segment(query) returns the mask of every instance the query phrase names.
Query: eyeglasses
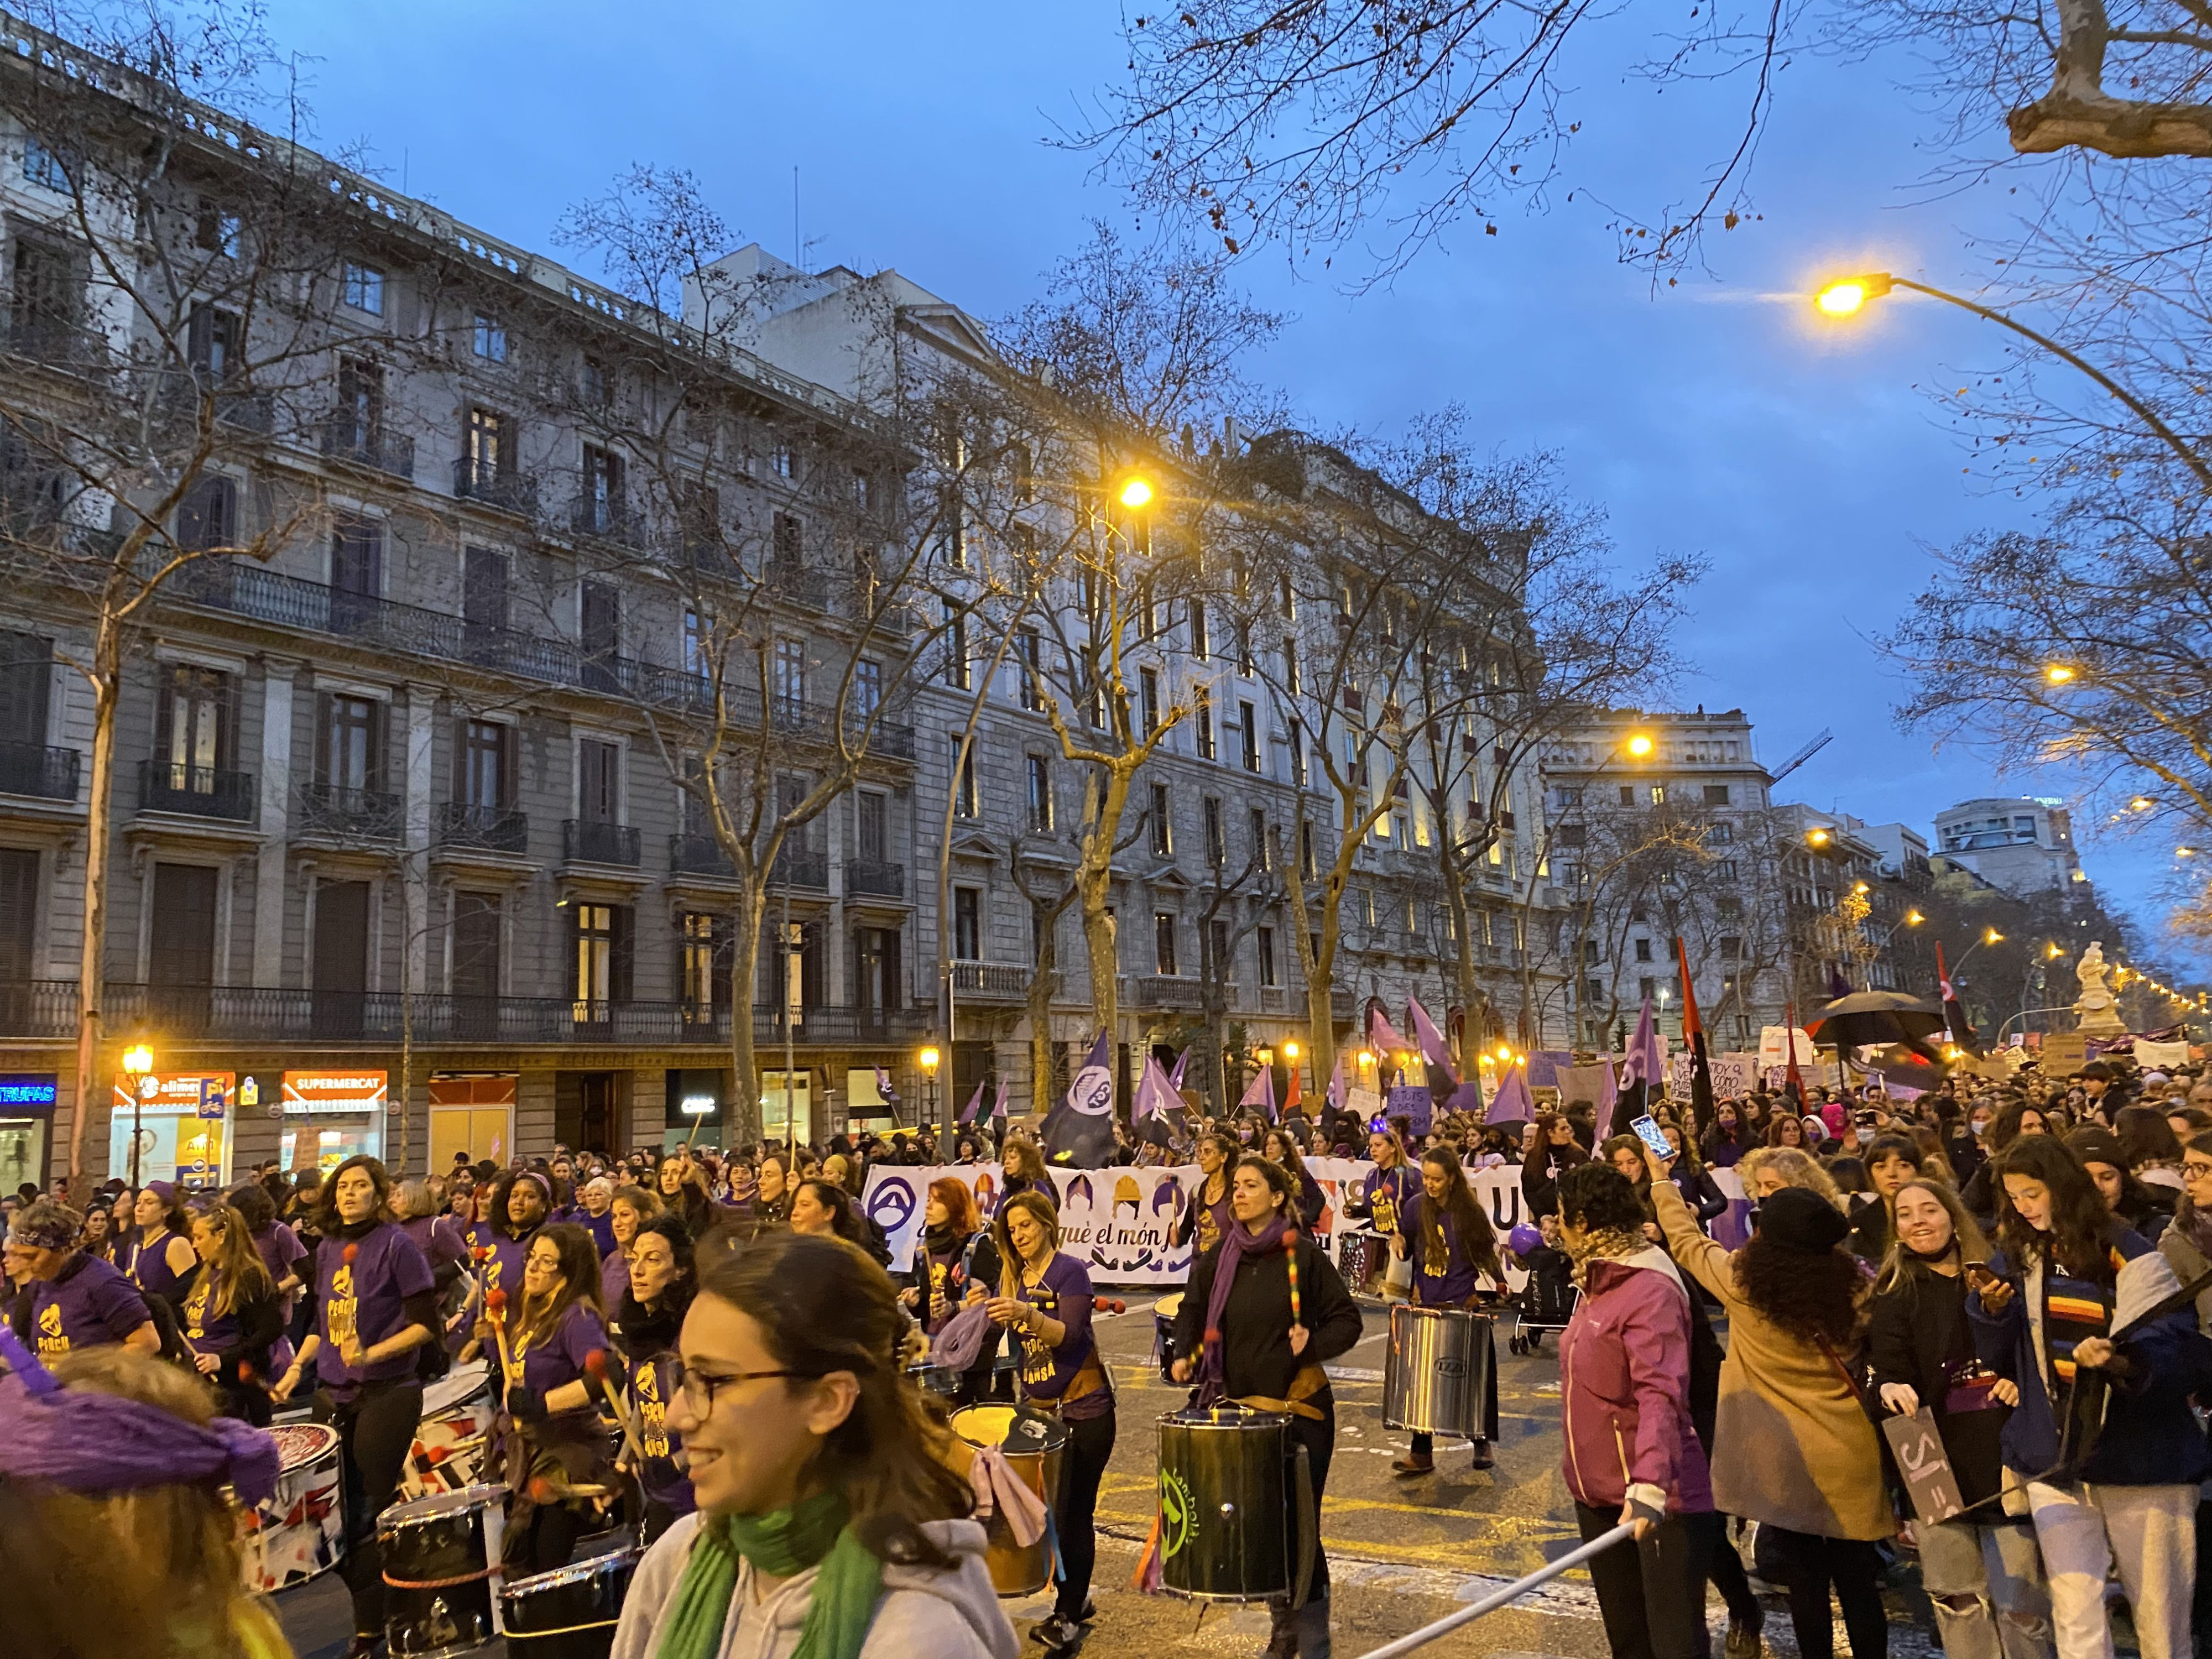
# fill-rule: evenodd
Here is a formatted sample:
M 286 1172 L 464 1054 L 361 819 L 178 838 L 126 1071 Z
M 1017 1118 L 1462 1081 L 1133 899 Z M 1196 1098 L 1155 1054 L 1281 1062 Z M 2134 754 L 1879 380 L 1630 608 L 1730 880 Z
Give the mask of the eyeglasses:
M 2192 1180 L 2201 1180 L 2212 1176 L 2212 1161 L 2184 1159 L 2181 1168 L 2185 1177 Z
M 753 1381 L 779 1378 L 793 1379 L 812 1379 L 820 1374 L 788 1369 L 710 1374 L 687 1368 L 679 1358 L 671 1361 L 670 1379 L 674 1389 L 680 1393 L 690 1413 L 702 1423 L 711 1415 L 717 1394 L 726 1387 Z

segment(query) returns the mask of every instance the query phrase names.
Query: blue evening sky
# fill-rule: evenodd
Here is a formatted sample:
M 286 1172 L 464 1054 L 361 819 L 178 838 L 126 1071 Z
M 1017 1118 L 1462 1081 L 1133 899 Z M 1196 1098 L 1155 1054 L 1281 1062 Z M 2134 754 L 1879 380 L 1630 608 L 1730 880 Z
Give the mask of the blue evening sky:
M 1701 550 L 1713 562 L 1683 642 L 1697 666 L 1674 701 L 1747 709 L 1770 766 L 1826 726 L 1837 739 L 1784 786 L 1784 796 L 1931 833 L 1936 810 L 1980 793 L 2063 794 L 2063 781 L 2013 775 L 1896 730 L 1888 710 L 1902 692 L 1869 645 L 1926 577 L 1926 549 L 1981 526 L 2021 522 L 2025 505 L 1965 471 L 1970 459 L 1926 394 L 2002 363 L 1994 331 L 1942 306 L 1893 301 L 1850 331 L 1814 327 L 1802 295 L 1822 274 L 1884 267 L 1955 288 L 1978 280 L 1968 236 L 2004 226 L 2004 183 L 1940 199 L 1913 187 L 1932 159 L 1926 125 L 1880 68 L 1803 60 L 1788 69 L 1755 178 L 1761 218 L 1716 244 L 1714 276 L 1655 295 L 1645 275 L 1617 264 L 1603 211 L 1567 187 L 1588 181 L 1607 199 L 1650 210 L 1682 194 L 1726 124 L 1622 75 L 1596 40 L 1575 70 L 1583 134 L 1546 213 L 1501 205 L 1495 238 L 1462 228 L 1384 289 L 1351 296 L 1325 271 L 1295 273 L 1264 252 L 1246 270 L 1256 294 L 1297 319 L 1263 366 L 1316 427 L 1392 430 L 1414 411 L 1462 401 L 1507 450 L 1555 449 L 1576 491 L 1607 507 L 1624 557 L 1658 549 Z M 736 234 L 791 257 L 794 165 L 811 264 L 896 268 L 986 319 L 1012 311 L 1093 217 L 1129 220 L 1121 196 L 1045 136 L 1121 71 L 1120 15 L 1097 0 L 922 6 L 863 0 L 808 6 L 528 3 L 271 0 L 275 32 L 302 54 L 322 148 L 361 140 L 395 184 L 499 236 L 545 250 L 560 210 L 635 161 L 695 170 Z M 2167 860 L 2149 847 L 2087 839 L 2084 860 L 2112 898 L 2156 928 L 2150 889 Z

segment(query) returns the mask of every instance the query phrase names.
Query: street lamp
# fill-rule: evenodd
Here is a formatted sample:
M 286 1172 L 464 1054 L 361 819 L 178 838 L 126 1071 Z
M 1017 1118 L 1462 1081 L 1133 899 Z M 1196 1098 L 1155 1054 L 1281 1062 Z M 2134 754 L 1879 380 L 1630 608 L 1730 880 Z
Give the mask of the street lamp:
M 2047 683 L 2053 685 L 2063 685 L 2074 681 L 2079 677 L 2079 670 L 2066 664 L 2052 663 L 2045 666 L 2045 677 Z
M 2174 433 L 2142 399 L 2069 349 L 1999 311 L 1947 291 L 1887 272 L 1875 272 L 1838 279 L 1822 287 L 1814 295 L 1815 307 L 1826 316 L 1840 319 L 1855 315 L 1869 301 L 1901 289 L 1947 302 L 2008 329 L 2081 371 L 2129 410 L 2180 459 L 2208 489 L 2212 489 L 2212 465 Z M 2060 678 L 2046 668 L 2046 678 L 2057 684 L 2073 678 L 2071 672 Z
M 152 1076 L 153 1055 L 149 1047 L 143 1042 L 126 1049 L 122 1057 L 123 1069 L 131 1079 L 133 1106 L 133 1127 L 130 1167 L 131 1185 L 134 1193 L 140 1188 L 140 1164 L 143 1138 L 143 1102 L 147 1094 L 158 1085 Z
M 1817 849 L 1826 847 L 1832 838 L 1830 833 L 1826 829 L 1817 826 L 1807 830 L 1806 838 L 1808 845 Z
M 1117 495 L 1121 506 L 1133 510 L 1140 509 L 1149 505 L 1153 500 L 1155 492 L 1152 483 L 1141 475 L 1132 474 L 1124 479 Z
M 1646 733 L 1638 732 L 1632 735 L 1626 741 L 1625 747 L 1631 756 L 1638 759 L 1649 757 L 1653 752 L 1655 746 L 1653 739 Z
M 939 1049 L 933 1044 L 924 1046 L 916 1056 L 926 1079 L 926 1109 L 928 1121 L 933 1126 L 935 1122 L 935 1081 L 942 1057 Z

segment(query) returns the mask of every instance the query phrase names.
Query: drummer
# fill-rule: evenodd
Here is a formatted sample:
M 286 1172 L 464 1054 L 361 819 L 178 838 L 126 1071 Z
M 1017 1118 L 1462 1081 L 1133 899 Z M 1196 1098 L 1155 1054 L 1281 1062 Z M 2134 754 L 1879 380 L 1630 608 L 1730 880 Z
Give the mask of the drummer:
M 1456 1153 L 1442 1143 L 1422 1152 L 1420 1191 L 1401 1210 L 1399 1228 L 1391 1245 L 1395 1255 L 1413 1262 L 1412 1300 L 1417 1307 L 1472 1310 L 1485 1279 L 1502 1285 L 1504 1278 L 1494 1230 L 1469 1189 Z M 1486 1367 L 1488 1382 L 1480 1433 L 1474 1438 L 1474 1469 L 1492 1468 L 1490 1441 L 1495 1435 L 1498 1408 L 1494 1362 Z M 1414 1432 L 1407 1456 L 1394 1461 L 1393 1471 L 1403 1479 L 1433 1472 L 1433 1437 Z M 1480 1340 L 1490 1341 L 1488 1322 L 1478 1325 Z
M 644 1542 L 649 1546 L 678 1518 L 692 1512 L 696 1504 L 689 1477 L 676 1461 L 665 1411 L 672 1390 L 681 1327 L 696 1289 L 694 1246 L 688 1230 L 678 1216 L 658 1216 L 637 1228 L 630 1244 L 629 1275 L 616 1311 L 615 1340 L 630 1365 L 629 1388 L 643 1466 L 634 1470 L 644 1496 Z
M 607 1365 L 609 1341 L 599 1302 L 599 1255 L 590 1231 L 573 1223 L 553 1223 L 536 1230 L 530 1241 L 519 1293 L 503 1311 L 504 1360 L 513 1363 L 502 1396 L 507 1419 L 504 1448 L 512 1501 L 502 1554 L 511 1573 L 537 1573 L 565 1565 L 597 1511 L 593 1501 L 614 1486 L 611 1446 L 596 1409 L 605 1392 L 590 1376 L 590 1356 L 598 1352 L 610 1382 L 620 1382 L 620 1364 Z M 579 1495 L 582 1486 L 599 1490 Z
M 1060 1237 L 1056 1208 L 1041 1191 L 1018 1193 L 1001 1204 L 994 1229 L 1002 1266 L 998 1295 L 986 1298 L 992 1321 L 1014 1332 L 1021 1344 L 1019 1384 L 1023 1401 L 1057 1416 L 1069 1431 L 1054 1516 L 1063 1572 L 1054 1611 L 1035 1631 L 1050 1654 L 1076 1647 L 1095 1612 L 1088 1595 L 1096 1556 L 1094 1518 L 1098 1492 L 1115 1438 L 1115 1396 L 1092 1334 L 1093 1285 L 1083 1261 L 1058 1249 Z
M 1385 1128 L 1371 1131 L 1368 1138 L 1369 1155 L 1375 1166 L 1354 1190 L 1345 1208 L 1347 1216 L 1364 1221 L 1370 1232 L 1384 1239 L 1394 1238 L 1399 1231 L 1399 1216 L 1419 1191 L 1419 1178 L 1409 1165 L 1404 1143 L 1394 1131 Z M 1386 1261 L 1377 1259 L 1369 1262 L 1368 1282 L 1388 1276 Z
M 531 1239 L 550 1214 L 553 1190 L 547 1177 L 532 1170 L 508 1170 L 493 1183 L 482 1219 L 466 1232 L 477 1273 L 471 1340 L 460 1353 L 463 1359 L 483 1358 L 496 1374 L 499 1369 L 497 1350 L 487 1315 L 493 1291 L 499 1292 L 510 1308 L 522 1297 L 522 1279 Z
M 51 1198 L 41 1198 L 15 1212 L 6 1240 L 11 1273 L 19 1266 L 30 1282 L 27 1293 L 17 1297 L 10 1321 L 16 1335 L 43 1358 L 89 1347 L 114 1344 L 149 1354 L 159 1352 L 161 1340 L 142 1293 L 113 1264 L 76 1248 L 84 1219 L 79 1212 Z
M 1002 1275 L 1000 1253 L 990 1229 L 984 1228 L 969 1184 L 957 1176 L 945 1176 L 931 1182 L 927 1193 L 924 1233 L 915 1259 L 914 1282 L 901 1291 L 901 1302 L 919 1317 L 926 1334 L 933 1340 L 969 1297 L 969 1290 L 998 1285 Z M 974 1403 L 989 1392 L 1000 1335 L 994 1327 L 975 1361 L 963 1373 L 952 1401 L 956 1407 Z
M 350 1590 L 355 1633 L 345 1659 L 369 1659 L 384 1642 L 384 1598 L 376 1519 L 393 1501 L 420 1422 L 422 1395 L 415 1349 L 433 1340 L 437 1320 L 430 1268 L 421 1251 L 398 1225 L 388 1207 L 392 1182 L 379 1159 L 359 1153 L 342 1162 L 323 1184 L 313 1223 L 319 1239 L 314 1257 L 315 1297 L 313 1327 L 270 1394 L 280 1405 L 298 1388 L 305 1366 L 314 1362 L 320 1389 L 317 1403 L 342 1437 L 349 1546 L 342 1568 Z
M 270 1349 L 283 1330 L 282 1304 L 241 1212 L 221 1203 L 198 1215 L 192 1223 L 192 1244 L 201 1266 L 184 1303 L 180 1331 L 194 1365 L 216 1391 L 221 1414 L 266 1427 L 272 1414 L 267 1391 Z
M 1335 1267 L 1297 1224 L 1291 1186 L 1285 1172 L 1263 1158 L 1240 1160 L 1231 1189 L 1234 1225 L 1222 1245 L 1201 1256 L 1194 1267 L 1177 1318 L 1173 1375 L 1177 1382 L 1199 1381 L 1201 1406 L 1225 1400 L 1288 1416 L 1291 1436 L 1306 1448 L 1316 1515 L 1328 1475 L 1335 1431 L 1333 1395 L 1323 1365 L 1356 1346 L 1362 1335 L 1362 1317 Z M 1329 1650 L 1327 1563 L 1316 1534 L 1311 1587 L 1303 1608 L 1271 1601 L 1270 1654 L 1325 1659 Z M 1286 1520 L 1285 1536 L 1297 1535 L 1295 1517 Z
M 133 1212 L 137 1235 L 127 1249 L 125 1267 L 129 1277 L 148 1297 L 159 1297 L 179 1310 L 199 1263 L 191 1242 L 191 1221 L 173 1183 L 149 1181 L 137 1194 Z
M 1198 1138 L 1194 1155 L 1200 1174 L 1197 1188 L 1188 1197 L 1183 1216 L 1179 1219 L 1172 1242 L 1177 1246 L 1194 1244 L 1194 1261 L 1216 1247 L 1225 1232 L 1234 1224 L 1230 1194 L 1234 1171 L 1242 1152 L 1236 1140 L 1220 1131 L 1210 1131 Z

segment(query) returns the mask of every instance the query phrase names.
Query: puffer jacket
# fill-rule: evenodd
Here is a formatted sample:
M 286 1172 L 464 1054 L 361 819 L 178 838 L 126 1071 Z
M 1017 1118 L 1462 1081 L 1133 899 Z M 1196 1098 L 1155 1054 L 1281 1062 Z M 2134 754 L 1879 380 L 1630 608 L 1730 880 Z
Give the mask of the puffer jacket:
M 1632 1485 L 1663 1492 L 1668 1515 L 1705 1513 L 1714 1509 L 1708 1465 L 1692 1421 L 1689 1406 L 1690 1342 L 1689 1291 L 1664 1251 L 1654 1246 L 1627 1258 L 1594 1258 L 1586 1268 L 1584 1293 L 1560 1342 L 1565 1479 L 1577 1500 L 1594 1509 L 1618 1509 Z

